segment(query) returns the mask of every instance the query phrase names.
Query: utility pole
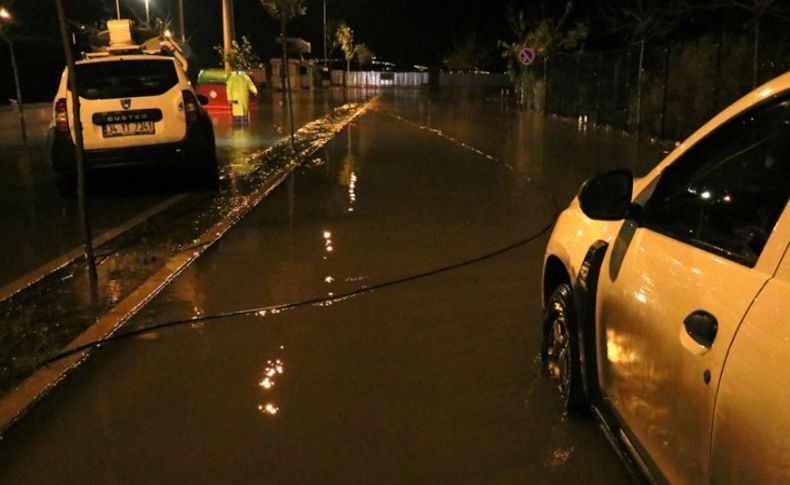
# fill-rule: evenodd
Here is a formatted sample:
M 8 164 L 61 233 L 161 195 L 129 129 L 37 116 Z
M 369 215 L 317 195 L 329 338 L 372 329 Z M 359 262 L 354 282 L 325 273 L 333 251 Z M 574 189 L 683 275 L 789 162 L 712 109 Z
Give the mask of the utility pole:
M 224 53 L 227 55 L 231 48 L 231 23 L 230 0 L 222 0 L 223 28 L 223 43 Z M 231 67 L 226 55 L 224 62 L 225 71 L 229 73 L 231 71 Z
M 116 0 L 116 11 L 117 19 L 121 19 L 120 6 L 120 0 Z
M 61 39 L 67 63 L 67 69 L 71 94 L 75 144 L 75 155 L 77 167 L 77 188 L 78 204 L 85 249 L 85 256 L 87 261 L 92 292 L 92 296 L 97 294 L 98 280 L 96 268 L 91 234 L 87 211 L 85 196 L 85 171 L 84 148 L 77 77 L 71 38 L 69 34 L 62 0 L 55 0 L 59 20 Z
M 327 42 L 327 22 L 326 11 L 327 13 L 326 6 L 326 0 L 323 0 L 323 54 L 325 66 L 329 67 L 328 66 Z
M 27 136 L 24 115 L 24 110 L 17 65 L 13 43 L 5 31 L 5 25 L 1 24 L 12 19 L 11 13 L 5 8 L 0 8 L 0 36 L 8 43 L 16 92 L 16 107 L 19 115 L 21 132 L 22 138 L 25 143 L 27 142 Z
M 22 138 L 25 143 L 27 142 L 27 137 L 25 120 L 24 115 L 24 109 L 20 84 L 18 71 L 14 47 L 12 42 L 5 33 L 2 34 L 8 44 L 10 52 L 10 56 L 14 78 L 15 83 L 17 108 L 20 120 L 20 123 Z

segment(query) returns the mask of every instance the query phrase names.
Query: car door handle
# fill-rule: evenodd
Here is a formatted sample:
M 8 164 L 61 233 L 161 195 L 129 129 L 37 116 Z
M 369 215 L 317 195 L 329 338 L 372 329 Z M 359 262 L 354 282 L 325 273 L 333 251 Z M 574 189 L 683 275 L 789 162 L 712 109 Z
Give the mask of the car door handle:
M 716 337 L 718 329 L 718 323 L 716 318 L 711 314 L 703 310 L 698 310 L 685 317 L 684 324 L 687 333 L 697 343 L 707 348 L 711 347 Z

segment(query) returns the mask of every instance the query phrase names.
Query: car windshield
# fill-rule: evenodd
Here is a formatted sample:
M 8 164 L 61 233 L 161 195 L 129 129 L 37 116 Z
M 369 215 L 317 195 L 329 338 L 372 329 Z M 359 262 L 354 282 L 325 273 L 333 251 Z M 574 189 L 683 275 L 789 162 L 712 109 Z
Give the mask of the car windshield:
M 171 60 L 153 60 L 130 60 L 81 64 L 77 66 L 77 73 L 80 96 L 86 99 L 101 99 L 130 97 L 151 96 L 163 94 L 179 82 L 174 64 Z

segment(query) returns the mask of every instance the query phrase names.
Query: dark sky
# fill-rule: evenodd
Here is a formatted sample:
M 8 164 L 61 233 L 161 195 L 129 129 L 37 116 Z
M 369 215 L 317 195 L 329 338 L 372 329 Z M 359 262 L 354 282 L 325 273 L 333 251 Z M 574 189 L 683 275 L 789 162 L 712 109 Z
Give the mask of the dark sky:
M 494 51 L 497 39 L 507 35 L 505 15 L 507 1 L 494 0 L 474 2 L 464 5 L 458 2 L 421 0 L 327 0 L 328 19 L 345 20 L 355 32 L 357 40 L 366 43 L 380 58 L 406 66 L 417 64 L 434 65 L 473 34 L 479 44 Z M 16 21 L 8 28 L 15 43 L 23 89 L 23 98 L 27 101 L 48 101 L 54 93 L 64 63 L 53 0 L 17 0 L 1 2 L 12 10 Z M 187 35 L 198 56 L 194 63 L 198 67 L 209 67 L 218 64 L 218 55 L 210 48 L 221 43 L 222 21 L 220 0 L 184 0 Z M 265 13 L 258 0 L 234 0 L 237 38 L 245 35 L 251 40 L 259 55 L 265 59 L 275 55 L 277 47 L 273 40 L 279 32 L 279 25 Z M 313 43 L 313 55 L 322 56 L 322 0 L 307 0 L 307 16 L 293 20 L 288 35 L 300 36 Z M 115 16 L 115 0 L 64 0 L 67 16 L 76 21 L 91 22 Z M 0 45 L 0 103 L 6 104 L 8 98 L 14 96 L 7 49 Z M 152 17 L 172 18 L 177 26 L 177 0 L 148 0 Z M 123 15 L 144 20 L 144 0 L 120 0 Z
M 504 68 L 496 47 L 497 39 L 509 39 L 510 33 L 507 21 L 507 9 L 510 5 L 537 18 L 543 13 L 556 17 L 565 4 L 563 0 L 494 0 L 461 2 L 445 0 L 326 0 L 329 20 L 345 20 L 355 32 L 358 41 L 366 43 L 379 58 L 407 67 L 417 64 L 437 65 L 458 46 L 463 45 L 469 37 L 474 37 L 478 46 L 489 53 L 489 68 Z M 49 101 L 54 94 L 64 64 L 53 0 L 0 0 L 0 4 L 10 7 L 16 19 L 7 29 L 15 43 L 25 101 Z M 211 48 L 221 43 L 222 33 L 221 0 L 185 0 L 187 36 L 197 56 L 191 63 L 195 70 L 219 65 L 219 57 Z M 278 53 L 274 41 L 279 32 L 279 24 L 267 15 L 258 0 L 234 0 L 237 38 L 245 35 L 250 39 L 260 57 L 265 60 Z M 593 35 L 586 45 L 590 50 L 622 48 L 622 39 L 608 36 L 598 13 L 598 5 L 605 0 L 577 0 L 573 8 L 574 20 L 583 19 L 590 21 Z M 322 57 L 322 0 L 307 0 L 307 15 L 291 21 L 289 35 L 302 37 L 313 44 L 313 55 Z M 81 22 L 93 22 L 115 17 L 115 0 L 64 0 L 68 18 Z M 13 83 L 7 47 L 0 43 L 0 105 L 13 95 Z M 672 35 L 691 35 L 704 24 L 720 23 L 720 17 L 708 9 L 692 15 L 683 15 L 686 26 Z M 177 0 L 149 0 L 152 17 L 171 18 L 177 27 Z M 144 0 L 120 0 L 124 17 L 144 19 Z M 748 23 L 742 12 L 729 9 L 730 23 L 742 30 Z

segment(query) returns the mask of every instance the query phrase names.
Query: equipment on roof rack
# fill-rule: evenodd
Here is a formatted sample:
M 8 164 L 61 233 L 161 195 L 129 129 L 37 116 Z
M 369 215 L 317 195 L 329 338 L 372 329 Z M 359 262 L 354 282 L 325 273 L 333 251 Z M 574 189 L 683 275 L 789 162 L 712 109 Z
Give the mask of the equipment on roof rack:
M 188 70 L 188 63 L 180 46 L 170 36 L 162 34 L 148 39 L 141 44 L 136 43 L 133 35 L 134 29 L 133 21 L 129 19 L 107 20 L 107 30 L 100 33 L 99 38 L 108 38 L 108 45 L 94 47 L 94 52 L 83 53 L 84 59 L 91 59 L 110 56 L 136 54 L 167 55 L 174 57 L 184 72 Z

